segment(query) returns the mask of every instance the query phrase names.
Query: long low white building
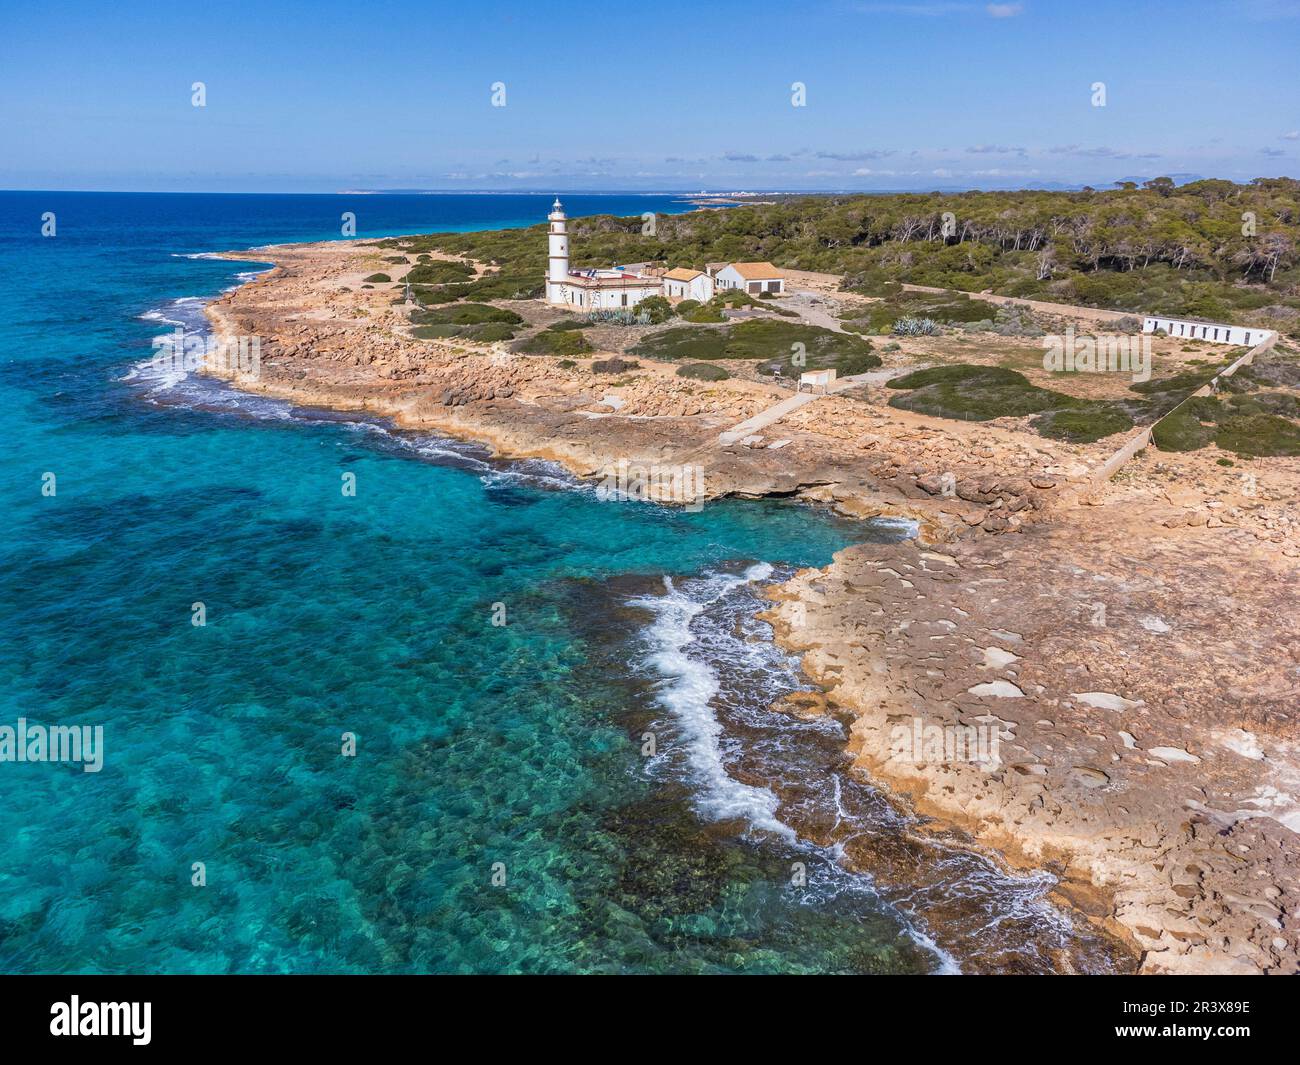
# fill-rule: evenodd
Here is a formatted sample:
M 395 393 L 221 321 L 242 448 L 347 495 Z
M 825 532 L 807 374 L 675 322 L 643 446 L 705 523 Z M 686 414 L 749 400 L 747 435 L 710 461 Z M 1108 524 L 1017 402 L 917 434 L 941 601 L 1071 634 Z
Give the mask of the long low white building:
M 552 287 L 556 295 L 550 302 L 564 304 L 586 311 L 604 309 L 631 309 L 647 297 L 662 295 L 663 283 L 661 277 L 644 275 L 616 268 L 605 270 L 591 270 L 568 273 L 564 280 Z
M 1235 345 L 1253 346 L 1264 340 L 1271 331 L 1260 327 L 1247 327 L 1203 320 L 1162 316 L 1146 316 L 1143 320 L 1143 333 L 1163 331 L 1169 336 Z

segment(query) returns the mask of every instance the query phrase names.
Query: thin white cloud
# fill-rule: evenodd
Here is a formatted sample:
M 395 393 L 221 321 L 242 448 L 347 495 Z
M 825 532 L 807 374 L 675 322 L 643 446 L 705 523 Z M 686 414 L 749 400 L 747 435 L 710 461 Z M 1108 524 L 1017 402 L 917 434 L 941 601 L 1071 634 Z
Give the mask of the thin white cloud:
M 894 150 L 865 150 L 853 152 L 840 152 L 818 151 L 815 156 L 820 159 L 845 162 L 856 161 L 866 161 L 880 159 L 894 154 Z
M 1023 12 L 1023 4 L 1019 3 L 989 3 L 986 9 L 989 15 L 994 18 L 999 19 L 1015 17 Z
M 1048 149 L 1050 154 L 1067 155 L 1094 158 L 1104 158 L 1120 160 L 1135 159 L 1155 159 L 1160 157 L 1158 153 L 1130 153 L 1106 146 L 1085 147 L 1075 144 L 1056 146 Z

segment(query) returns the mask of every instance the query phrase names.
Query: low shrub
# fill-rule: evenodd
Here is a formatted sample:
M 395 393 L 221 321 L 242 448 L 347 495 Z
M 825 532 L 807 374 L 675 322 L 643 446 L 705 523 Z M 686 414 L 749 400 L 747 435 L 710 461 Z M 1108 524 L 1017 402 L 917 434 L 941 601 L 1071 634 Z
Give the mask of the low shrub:
M 471 265 L 457 261 L 429 261 L 415 266 L 407 274 L 405 280 L 411 284 L 436 285 L 468 282 L 473 277 L 474 271 Z
M 542 330 L 531 337 L 517 343 L 514 350 L 524 354 L 570 357 L 587 353 L 594 349 L 582 332 L 574 330 Z
M 958 364 L 924 369 L 887 381 L 887 387 L 897 390 L 908 390 L 908 395 L 896 395 L 889 400 L 890 406 L 948 419 L 983 421 L 1006 416 L 1020 416 L 1085 406 L 1083 401 L 1033 385 L 1021 373 L 1004 368 Z
M 666 298 L 660 295 L 653 295 L 643 299 L 636 304 L 633 309 L 637 315 L 639 324 L 661 324 L 673 316 L 673 307 Z
M 507 309 L 476 303 L 459 303 L 458 305 L 429 310 L 422 309 L 412 312 L 412 321 L 421 324 L 478 325 L 493 322 L 515 325 L 523 324 L 524 320 L 520 315 Z
M 679 309 L 679 316 L 685 321 L 695 324 L 713 324 L 725 322 L 726 318 L 721 308 L 710 304 L 701 304 L 688 311 L 684 312 Z
M 1033 420 L 1032 425 L 1042 436 L 1071 443 L 1089 443 L 1131 429 L 1134 423 L 1131 417 L 1116 405 L 1103 403 L 1095 403 L 1081 408 L 1050 411 Z
M 467 284 L 440 287 L 411 286 L 411 294 L 414 300 L 422 306 L 441 305 L 457 301 L 468 292 Z
M 880 358 L 872 351 L 870 340 L 818 327 L 765 318 L 746 321 L 720 329 L 691 326 L 674 327 L 648 336 L 632 349 L 632 354 L 668 361 L 686 360 L 707 361 L 722 359 L 770 360 L 792 376 L 804 370 L 835 368 L 843 376 L 880 366 Z
M 709 363 L 687 363 L 677 368 L 676 375 L 685 378 L 706 381 L 721 381 L 729 378 L 730 374 L 724 367 Z
M 757 300 L 741 289 L 725 289 L 718 292 L 711 298 L 710 303 L 719 306 L 726 306 L 734 309 L 760 306 Z
M 489 273 L 465 286 L 465 295 L 478 300 L 524 300 L 540 298 L 544 290 L 544 283 L 539 275 L 531 275 L 496 273 Z

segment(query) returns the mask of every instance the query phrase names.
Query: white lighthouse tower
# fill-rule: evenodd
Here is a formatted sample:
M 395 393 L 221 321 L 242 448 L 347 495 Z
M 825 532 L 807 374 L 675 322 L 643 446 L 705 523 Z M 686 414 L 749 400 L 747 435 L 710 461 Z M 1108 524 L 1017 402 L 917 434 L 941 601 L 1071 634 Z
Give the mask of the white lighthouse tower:
M 564 302 L 564 284 L 568 278 L 569 260 L 569 249 L 565 214 L 558 196 L 548 217 L 549 225 L 549 255 L 546 291 L 548 303 L 556 304 Z

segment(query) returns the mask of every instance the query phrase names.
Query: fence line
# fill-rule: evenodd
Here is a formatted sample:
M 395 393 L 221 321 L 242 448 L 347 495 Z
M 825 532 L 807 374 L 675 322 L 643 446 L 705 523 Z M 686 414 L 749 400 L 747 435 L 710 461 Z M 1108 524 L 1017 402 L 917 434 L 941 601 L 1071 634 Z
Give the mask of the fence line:
M 1219 380 L 1232 376 L 1241 367 L 1252 363 L 1258 354 L 1273 347 L 1278 337 L 1277 331 L 1269 331 L 1263 340 L 1193 393 L 1185 398 L 1150 425 L 1139 430 L 1092 475 L 1092 485 L 1099 485 L 1109 480 L 1131 459 L 1153 441 L 1153 431 L 1164 419 L 1169 417 L 1192 399 L 1217 393 Z

